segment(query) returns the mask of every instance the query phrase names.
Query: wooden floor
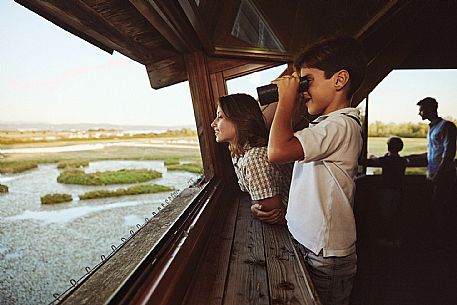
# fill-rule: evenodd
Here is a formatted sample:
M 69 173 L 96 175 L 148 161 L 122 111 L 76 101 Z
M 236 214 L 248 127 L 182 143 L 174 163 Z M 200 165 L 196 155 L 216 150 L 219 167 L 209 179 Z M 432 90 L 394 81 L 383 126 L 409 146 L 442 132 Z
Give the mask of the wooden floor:
M 201 261 L 183 304 L 237 304 L 267 304 L 319 304 L 313 295 L 311 286 L 302 262 L 293 245 L 286 227 L 282 225 L 271 225 L 265 224 L 254 218 L 250 210 L 251 201 L 248 195 L 244 194 L 235 198 L 233 206 L 227 208 L 224 224 L 221 224 L 221 228 L 213 228 L 212 236 L 205 255 Z

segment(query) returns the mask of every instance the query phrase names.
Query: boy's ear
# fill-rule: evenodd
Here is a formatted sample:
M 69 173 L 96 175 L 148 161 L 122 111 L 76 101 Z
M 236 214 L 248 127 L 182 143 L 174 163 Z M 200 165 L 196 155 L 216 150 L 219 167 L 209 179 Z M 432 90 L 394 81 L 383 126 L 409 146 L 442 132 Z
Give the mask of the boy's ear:
M 334 74 L 334 81 L 335 87 L 338 91 L 343 89 L 349 82 L 350 78 L 349 76 L 349 72 L 346 70 L 343 69 L 338 71 Z

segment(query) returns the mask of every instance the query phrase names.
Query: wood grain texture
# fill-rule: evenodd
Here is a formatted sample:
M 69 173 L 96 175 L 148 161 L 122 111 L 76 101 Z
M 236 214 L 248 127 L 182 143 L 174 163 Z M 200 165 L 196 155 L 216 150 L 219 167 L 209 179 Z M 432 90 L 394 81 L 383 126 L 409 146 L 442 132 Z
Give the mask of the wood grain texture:
M 290 305 L 295 304 L 316 304 L 309 285 L 305 272 L 300 264 L 299 258 L 294 250 L 290 235 L 285 225 L 271 225 L 263 223 L 263 234 L 265 246 L 265 251 L 267 266 L 271 304 L 279 305 L 284 304 Z
M 253 217 L 250 208 L 251 203 L 244 200 L 240 204 L 238 215 L 234 241 L 231 255 L 231 259 L 227 283 L 227 288 L 223 304 L 228 305 L 249 304 L 266 305 L 270 304 L 268 288 L 268 281 L 264 245 L 262 235 L 262 226 L 261 222 Z
M 204 170 L 206 179 L 210 179 L 216 175 L 222 176 L 222 166 L 219 159 L 221 151 L 214 139 L 214 134 L 210 125 L 214 118 L 216 107 L 215 107 L 210 75 L 209 74 L 206 56 L 203 52 L 195 52 L 190 54 L 186 55 L 185 60 L 189 82 L 197 128 Z
M 221 305 L 223 300 L 230 259 L 239 204 L 238 192 L 233 193 L 235 198 L 231 198 L 225 202 L 225 206 L 221 207 L 219 215 L 221 219 L 218 224 L 211 228 L 210 242 L 204 256 L 200 262 L 196 273 L 189 287 L 188 293 L 183 304 L 194 304 L 217 305 Z

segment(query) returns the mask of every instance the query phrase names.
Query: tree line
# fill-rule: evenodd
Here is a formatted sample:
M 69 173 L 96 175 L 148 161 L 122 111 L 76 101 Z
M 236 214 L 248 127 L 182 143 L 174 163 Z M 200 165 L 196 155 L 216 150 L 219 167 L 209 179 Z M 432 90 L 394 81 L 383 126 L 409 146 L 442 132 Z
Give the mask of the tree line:
M 387 137 L 395 135 L 396 136 L 408 138 L 425 138 L 429 129 L 428 123 L 414 123 L 410 122 L 398 123 L 385 123 L 378 121 L 373 122 L 375 123 L 370 123 L 368 127 L 368 137 Z M 457 119 L 446 117 L 446 119 L 453 122 L 457 125 Z

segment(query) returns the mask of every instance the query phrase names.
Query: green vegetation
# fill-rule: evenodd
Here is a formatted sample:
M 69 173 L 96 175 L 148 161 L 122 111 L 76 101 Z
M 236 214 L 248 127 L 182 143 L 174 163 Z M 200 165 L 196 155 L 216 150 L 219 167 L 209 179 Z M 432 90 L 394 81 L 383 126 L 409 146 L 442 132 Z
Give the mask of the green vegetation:
M 0 193 L 5 193 L 9 191 L 8 186 L 1 184 L 0 185 Z
M 423 153 L 427 151 L 427 140 L 424 138 L 402 138 L 404 143 L 404 147 L 400 154 L 402 156 L 412 154 Z M 387 151 L 387 138 L 381 137 L 370 137 L 368 140 L 368 153 L 373 154 L 379 157 L 384 155 Z M 408 175 L 426 175 L 426 167 L 411 167 L 407 168 L 405 174 Z M 376 168 L 373 173 L 377 175 L 381 174 L 381 168 Z
M 412 154 L 423 153 L 427 151 L 427 142 L 426 138 L 402 138 L 404 145 L 403 149 L 400 153 L 401 156 Z M 387 151 L 387 137 L 368 137 L 368 153 L 373 154 L 377 156 L 383 156 Z
M 426 175 L 427 173 L 427 168 L 423 167 L 409 167 L 411 168 L 406 168 L 405 174 L 408 175 Z
M 409 122 L 394 124 L 396 123 L 385 123 L 378 121 L 369 124 L 368 131 L 368 137 L 388 137 L 394 135 L 401 137 L 410 138 L 426 138 L 429 127 L 427 123 L 413 123 Z M 457 119 L 446 117 L 447 120 L 452 121 L 457 125 Z
M 26 171 L 32 169 L 37 168 L 38 164 L 38 162 L 34 161 L 22 161 L 16 160 L 18 161 L 4 161 L 0 162 L 0 173 L 18 173 Z
M 89 165 L 89 161 L 85 160 L 62 160 L 57 163 L 57 168 L 61 169 L 70 168 L 75 168 L 86 167 Z
M 122 184 L 144 182 L 162 177 L 161 173 L 153 170 L 145 169 L 124 169 L 116 171 L 110 171 L 91 173 L 86 173 L 78 169 L 69 168 L 65 170 L 57 177 L 57 181 L 61 183 L 69 184 L 92 185 L 99 185 Z
M 167 168 L 167 170 L 172 171 L 185 171 L 193 173 L 202 174 L 203 172 L 203 168 L 201 164 L 201 162 L 196 163 L 196 162 L 187 163 L 181 164 L 179 159 L 177 158 L 168 158 L 164 160 L 164 164 Z
M 177 158 L 166 158 L 168 159 L 164 159 L 164 165 L 168 167 L 168 166 L 173 165 L 179 165 L 180 163 L 179 159 Z
M 65 131 L 55 132 L 46 130 L 40 131 L 8 131 L 0 130 L 0 145 L 30 144 L 31 143 L 55 143 L 64 141 L 70 143 L 110 140 L 120 140 L 139 139 L 177 137 L 188 137 L 197 138 L 197 131 L 190 128 L 183 128 L 178 130 L 168 130 L 162 133 L 147 133 L 131 135 L 127 133 L 122 135 L 117 135 L 117 130 L 106 130 L 102 129 L 85 131 L 85 137 L 76 138 L 68 136 L 73 133 L 70 131 Z
M 109 190 L 98 190 L 85 193 L 79 196 L 80 200 L 91 199 L 103 198 L 110 197 L 114 197 L 128 195 L 132 195 L 147 194 L 172 191 L 175 189 L 172 187 L 154 184 L 152 185 L 138 185 L 130 187 L 126 189 L 118 189 L 113 191 Z
M 155 138 L 156 137 L 162 137 L 160 138 L 167 137 L 197 137 L 197 132 L 195 129 L 187 128 L 181 128 L 183 129 L 176 130 L 172 130 L 168 129 L 168 130 L 162 133 L 157 134 L 153 134 Z
M 52 204 L 68 202 L 72 201 L 72 196 L 68 194 L 48 194 L 46 195 L 41 197 L 40 199 L 42 204 Z
M 201 174 L 203 173 L 203 169 L 202 165 L 195 163 L 191 163 L 179 164 L 180 163 L 176 164 L 166 165 L 168 171 L 186 171 L 188 172 Z

